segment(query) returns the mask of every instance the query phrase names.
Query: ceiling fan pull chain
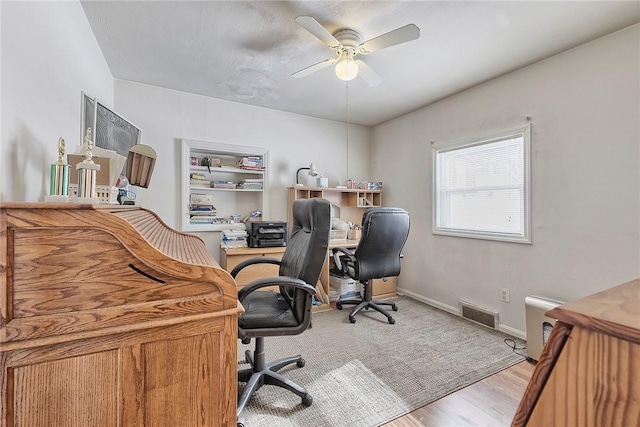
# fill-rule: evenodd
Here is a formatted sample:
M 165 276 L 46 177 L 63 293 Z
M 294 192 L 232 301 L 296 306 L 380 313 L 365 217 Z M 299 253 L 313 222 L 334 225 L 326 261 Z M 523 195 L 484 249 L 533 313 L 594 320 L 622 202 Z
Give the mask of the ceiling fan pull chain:
M 346 81 L 346 115 L 345 113 L 346 119 L 346 162 L 347 160 L 346 168 L 347 180 L 351 179 L 350 178 L 349 173 L 349 81 Z

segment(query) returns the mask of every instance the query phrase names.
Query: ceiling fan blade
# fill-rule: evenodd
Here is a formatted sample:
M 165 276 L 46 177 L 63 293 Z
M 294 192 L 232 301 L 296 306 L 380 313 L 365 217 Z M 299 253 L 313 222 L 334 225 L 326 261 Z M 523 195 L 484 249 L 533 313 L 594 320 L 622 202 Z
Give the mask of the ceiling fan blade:
M 358 75 L 371 87 L 379 85 L 382 81 L 381 77 L 371 68 L 363 61 L 359 59 L 355 61 L 358 66 Z
M 308 16 L 299 16 L 295 18 L 295 22 L 302 27 L 315 36 L 324 43 L 330 47 L 333 48 L 341 46 L 341 43 L 330 33 L 320 24 L 312 17 Z
M 327 67 L 333 64 L 337 61 L 335 58 L 331 58 L 302 69 L 292 74 L 292 77 L 299 78 L 305 77 L 317 71 Z
M 367 54 L 389 47 L 417 39 L 420 35 L 420 30 L 415 24 L 409 24 L 364 42 L 358 46 L 358 53 Z

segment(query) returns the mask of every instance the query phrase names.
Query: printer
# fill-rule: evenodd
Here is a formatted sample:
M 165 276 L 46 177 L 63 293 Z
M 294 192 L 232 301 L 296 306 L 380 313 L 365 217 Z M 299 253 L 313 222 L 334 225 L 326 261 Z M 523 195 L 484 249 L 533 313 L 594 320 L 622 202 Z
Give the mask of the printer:
M 286 246 L 287 230 L 287 223 L 278 221 L 251 221 L 246 223 L 246 227 L 248 235 L 248 246 L 253 248 L 272 247 Z

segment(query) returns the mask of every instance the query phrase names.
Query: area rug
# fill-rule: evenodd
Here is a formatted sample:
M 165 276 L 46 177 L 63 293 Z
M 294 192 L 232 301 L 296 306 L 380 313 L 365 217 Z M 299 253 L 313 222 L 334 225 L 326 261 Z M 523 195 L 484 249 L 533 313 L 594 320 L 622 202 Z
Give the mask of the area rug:
M 378 426 L 493 374 L 524 359 L 503 341 L 511 337 L 520 348 L 524 342 L 500 332 L 489 329 L 407 297 L 399 297 L 396 301 L 400 311 L 392 313 L 396 320 L 394 325 L 388 324 L 385 317 L 372 310 L 359 312 L 355 325 L 348 322 L 348 309 L 314 313 L 312 328 L 297 336 L 265 338 L 268 361 L 301 353 L 307 363 L 302 369 L 292 365 L 281 370 L 284 375 L 306 388 L 314 399 L 311 407 L 305 407 L 297 396 L 278 387 L 264 386 L 252 397 L 243 414 L 246 427 L 343 427 L 369 427 Z M 244 352 L 252 346 L 239 344 L 240 369 L 246 367 Z M 241 393 L 244 384 L 240 383 L 238 388 Z

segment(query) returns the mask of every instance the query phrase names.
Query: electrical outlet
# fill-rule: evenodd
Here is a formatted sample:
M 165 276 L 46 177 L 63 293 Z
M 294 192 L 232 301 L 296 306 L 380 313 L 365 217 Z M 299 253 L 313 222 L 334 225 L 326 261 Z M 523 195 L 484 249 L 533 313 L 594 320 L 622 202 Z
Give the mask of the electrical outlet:
M 500 288 L 500 301 L 508 303 L 510 302 L 510 292 L 508 288 Z

